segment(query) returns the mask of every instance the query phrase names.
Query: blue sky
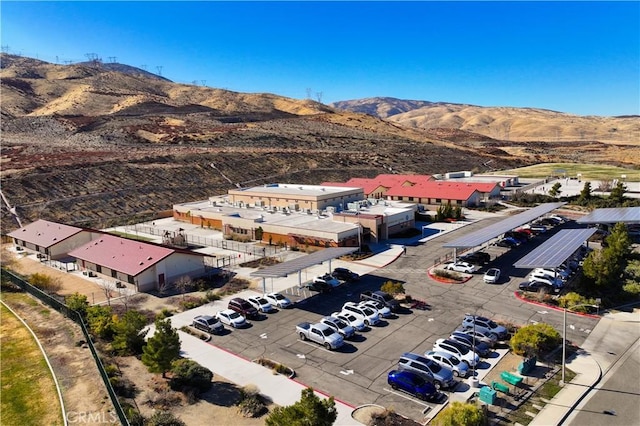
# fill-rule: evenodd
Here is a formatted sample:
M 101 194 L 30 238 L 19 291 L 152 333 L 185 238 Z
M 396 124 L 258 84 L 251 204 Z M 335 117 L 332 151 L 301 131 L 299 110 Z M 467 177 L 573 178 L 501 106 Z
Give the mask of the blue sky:
M 324 103 L 378 96 L 490 106 L 535 107 L 583 115 L 619 115 L 640 114 L 640 2 L 268 2 L 80 2 L 1 2 L 2 50 L 52 62 L 85 61 L 87 53 L 95 53 L 106 62 L 113 60 L 157 72 L 160 65 L 162 75 L 176 82 L 201 84 L 241 92 L 265 92 L 301 99 L 310 95 Z

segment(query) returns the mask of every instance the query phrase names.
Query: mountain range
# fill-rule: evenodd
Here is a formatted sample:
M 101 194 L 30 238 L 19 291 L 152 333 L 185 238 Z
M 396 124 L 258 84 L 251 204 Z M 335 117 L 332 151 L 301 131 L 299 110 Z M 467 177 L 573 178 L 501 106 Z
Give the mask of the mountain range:
M 491 108 L 449 103 L 376 98 L 340 102 L 330 105 L 269 94 L 241 93 L 199 85 L 181 84 L 125 64 L 105 64 L 97 61 L 67 65 L 53 64 L 30 58 L 0 54 L 2 159 L 1 181 L 3 198 L 2 233 L 18 227 L 7 209 L 12 208 L 24 222 L 42 218 L 81 225 L 104 226 L 171 209 L 172 204 L 206 198 L 232 188 L 276 182 L 294 182 L 312 184 L 387 173 L 435 174 L 456 170 L 491 171 L 550 161 L 590 162 L 639 167 L 640 117 L 585 117 L 531 108 Z

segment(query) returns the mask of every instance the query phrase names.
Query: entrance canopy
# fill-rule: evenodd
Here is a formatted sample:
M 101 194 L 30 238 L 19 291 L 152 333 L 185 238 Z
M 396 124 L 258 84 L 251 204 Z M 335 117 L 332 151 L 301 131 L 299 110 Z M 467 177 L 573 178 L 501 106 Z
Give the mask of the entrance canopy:
M 598 230 L 595 228 L 585 228 L 583 229 L 569 229 L 561 230 L 542 244 L 517 261 L 514 266 L 518 268 L 555 268 L 559 266 L 568 258 L 586 241 Z
M 587 215 L 575 221 L 580 224 L 608 224 L 621 222 L 626 223 L 640 223 L 640 207 L 628 207 L 624 208 L 604 208 L 596 209 Z
M 308 267 L 355 252 L 360 249 L 356 247 L 338 247 L 336 248 L 326 248 L 305 256 L 265 268 L 251 273 L 251 277 L 276 278 L 285 277 L 291 273 L 298 272 Z
M 444 245 L 442 247 L 453 248 L 469 248 L 478 246 L 522 225 L 523 225 L 566 204 L 562 201 L 557 203 L 546 203 L 495 223 L 475 232 L 469 234 Z

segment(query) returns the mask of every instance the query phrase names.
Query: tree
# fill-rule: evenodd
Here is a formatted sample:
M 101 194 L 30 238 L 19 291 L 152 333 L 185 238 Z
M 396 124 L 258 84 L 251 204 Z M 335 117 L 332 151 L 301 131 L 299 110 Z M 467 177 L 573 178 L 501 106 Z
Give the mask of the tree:
M 480 426 L 484 425 L 486 420 L 483 412 L 480 407 L 470 403 L 463 403 L 458 401 L 454 401 L 446 408 L 439 413 L 434 420 L 434 424 L 438 426 Z
M 95 335 L 103 339 L 110 340 L 113 338 L 114 328 L 114 321 L 111 307 L 107 306 L 94 305 L 87 308 L 87 321 L 90 331 Z
M 561 336 L 553 327 L 548 324 L 543 323 L 531 324 L 520 328 L 513 336 L 510 341 L 511 348 L 516 355 L 523 355 L 528 357 L 535 356 L 549 352 L 559 344 L 561 340 Z
M 180 342 L 177 330 L 172 327 L 170 319 L 156 319 L 155 324 L 156 331 L 153 336 L 148 339 L 146 344 L 143 349 L 142 360 L 143 364 L 147 366 L 149 371 L 153 373 L 162 373 L 162 378 L 166 377 L 166 372 L 170 370 L 172 361 L 179 359 L 180 346 Z
M 190 276 L 181 276 L 174 284 L 174 285 L 178 291 L 182 294 L 182 300 L 184 301 L 185 297 L 185 293 L 189 290 L 193 288 L 193 282 Z
M 622 223 L 617 223 L 612 229 L 610 235 L 605 238 L 603 248 L 594 251 L 589 254 L 585 260 L 583 266 L 583 272 L 586 277 L 592 279 L 596 285 L 603 287 L 611 286 L 613 287 L 620 286 L 622 282 L 622 276 L 626 267 L 631 250 L 632 243 L 625 225 Z
M 120 355 L 137 354 L 141 354 L 145 343 L 145 337 L 148 330 L 142 330 L 145 328 L 147 321 L 146 317 L 140 312 L 132 310 L 125 313 L 121 318 L 117 318 L 113 326 L 114 332 L 114 339 L 112 343 L 112 349 Z
M 333 397 L 326 399 L 320 399 L 314 392 L 312 388 L 302 390 L 301 400 L 292 405 L 275 408 L 265 421 L 266 426 L 332 426 L 338 416 Z
M 588 181 L 586 181 L 580 193 L 577 201 L 581 204 L 588 202 L 591 198 L 592 196 L 592 192 L 591 183 Z
M 627 189 L 623 182 L 619 181 L 618 181 L 616 185 L 616 186 L 611 189 L 609 198 L 619 204 L 623 202 L 625 197 L 624 196 L 624 195 L 627 190 Z
M 65 297 L 65 303 L 67 307 L 79 313 L 83 319 L 86 318 L 87 310 L 89 305 L 88 301 L 87 296 L 76 292 L 71 295 Z
M 381 291 L 382 291 L 391 295 L 402 294 L 406 293 L 403 285 L 401 282 L 387 281 L 381 285 Z
M 558 197 L 561 193 L 562 192 L 560 188 L 561 188 L 562 185 L 558 182 L 556 182 L 551 188 L 548 192 L 550 196 L 554 197 Z
M 195 361 L 188 359 L 179 359 L 172 362 L 171 370 L 172 376 L 170 383 L 171 387 L 176 390 L 187 391 L 192 389 L 196 390 L 198 394 L 206 391 L 211 388 L 212 384 L 213 374 L 210 370 Z

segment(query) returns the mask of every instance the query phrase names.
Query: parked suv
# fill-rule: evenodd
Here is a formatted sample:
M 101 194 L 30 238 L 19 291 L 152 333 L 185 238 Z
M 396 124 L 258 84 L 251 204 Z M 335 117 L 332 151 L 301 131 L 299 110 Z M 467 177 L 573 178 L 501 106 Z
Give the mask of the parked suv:
M 371 308 L 366 306 L 361 306 L 353 302 L 347 302 L 342 306 L 342 311 L 351 313 L 364 321 L 365 325 L 369 326 L 377 324 L 379 321 L 379 313 Z
M 474 264 L 480 265 L 488 263 L 491 259 L 490 254 L 482 251 L 476 251 L 476 252 L 464 254 L 465 255 L 460 256 L 460 259 L 466 262 Z
M 346 268 L 338 267 L 333 270 L 333 271 L 331 275 L 337 279 L 349 282 L 358 280 L 360 278 L 359 274 L 356 273 Z
M 426 380 L 433 383 L 436 389 L 446 388 L 450 388 L 457 384 L 457 383 L 454 379 L 452 370 L 446 367 L 444 367 L 434 361 L 414 353 L 407 352 L 400 357 L 398 364 L 399 369 L 413 372 L 421 376 Z
M 259 312 L 255 307 L 250 304 L 247 300 L 238 297 L 230 300 L 228 304 L 228 309 L 235 311 L 242 315 L 246 318 L 254 318 L 258 317 Z

